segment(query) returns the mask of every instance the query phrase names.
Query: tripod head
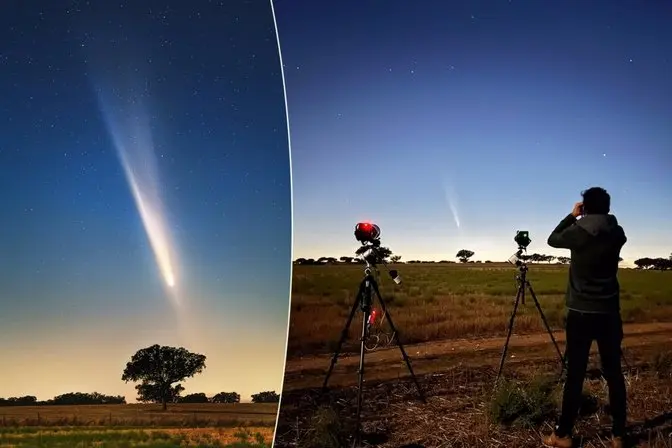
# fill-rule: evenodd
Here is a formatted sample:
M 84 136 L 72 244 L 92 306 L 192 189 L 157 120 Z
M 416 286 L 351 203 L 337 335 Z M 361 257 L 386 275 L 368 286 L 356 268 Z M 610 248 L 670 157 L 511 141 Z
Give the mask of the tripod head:
M 371 275 L 374 270 L 378 274 L 378 264 L 382 264 L 385 268 L 390 277 L 397 285 L 401 285 L 401 278 L 396 269 L 390 269 L 385 262 L 385 258 L 380 249 L 380 239 L 374 239 L 376 240 L 363 242 L 361 247 L 355 251 L 355 255 L 359 256 L 366 263 L 366 267 L 364 270 L 364 275 Z
M 531 242 L 528 231 L 520 231 L 519 229 L 514 237 L 514 242 L 516 242 L 518 246 L 517 252 L 508 259 L 508 262 L 518 267 L 518 269 L 521 275 L 525 273 L 528 269 L 526 261 L 528 256 L 526 254 L 527 248 Z

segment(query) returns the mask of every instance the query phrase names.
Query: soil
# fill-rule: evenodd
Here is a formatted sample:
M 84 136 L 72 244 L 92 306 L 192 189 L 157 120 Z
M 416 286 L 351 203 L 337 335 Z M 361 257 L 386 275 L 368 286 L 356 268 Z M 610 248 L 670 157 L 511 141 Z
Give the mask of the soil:
M 435 373 L 458 366 L 468 367 L 497 366 L 506 337 L 496 338 L 437 341 L 419 344 L 404 345 L 416 374 Z M 321 386 L 333 355 L 318 355 L 287 360 L 285 370 L 284 391 L 317 387 Z M 672 323 L 662 323 L 624 324 L 623 352 L 627 364 L 629 349 L 651 352 L 656 351 L 662 346 L 672 347 Z M 512 364 L 556 357 L 560 366 L 559 358 L 548 333 L 524 335 L 512 334 L 504 368 Z M 366 381 L 396 379 L 409 375 L 399 348 L 393 344 L 389 347 L 365 353 Z M 341 354 L 329 380 L 329 386 L 348 386 L 356 384 L 359 354 Z M 560 349 L 564 353 L 565 331 L 555 331 L 553 335 Z M 593 344 L 593 354 L 597 345 Z
M 367 445 L 383 448 L 506 447 L 524 448 L 540 446 L 541 435 L 552 430 L 549 420 L 537 427 L 507 428 L 491 423 L 486 415 L 488 407 L 487 391 L 491 392 L 506 337 L 490 338 L 439 341 L 405 346 L 414 371 L 427 398 L 426 404 L 420 401 L 397 345 L 366 353 L 365 364 L 364 406 L 362 412 L 362 426 L 370 441 Z M 352 425 L 354 414 L 359 353 L 349 353 L 341 355 L 330 378 L 328 395 L 320 392 L 332 355 L 320 355 L 290 359 L 286 363 L 284 388 L 274 446 L 278 448 L 298 447 L 297 440 L 304 440 L 311 434 L 315 410 L 324 405 L 330 407 L 346 425 Z M 672 350 L 672 323 L 625 324 L 623 347 L 629 394 L 629 421 L 637 446 L 669 448 L 672 444 L 672 378 L 660 378 L 649 365 L 654 353 Z M 535 371 L 560 372 L 560 361 L 547 332 L 542 334 L 512 335 L 504 368 L 504 377 L 524 379 Z M 607 446 L 610 420 L 604 406 L 605 388 L 599 372 L 599 358 L 592 356 L 585 386 L 601 396 L 602 407 L 577 422 L 577 431 L 583 436 L 574 446 L 593 447 Z M 564 353 L 564 332 L 558 331 L 553 336 Z M 593 354 L 597 351 L 594 343 Z

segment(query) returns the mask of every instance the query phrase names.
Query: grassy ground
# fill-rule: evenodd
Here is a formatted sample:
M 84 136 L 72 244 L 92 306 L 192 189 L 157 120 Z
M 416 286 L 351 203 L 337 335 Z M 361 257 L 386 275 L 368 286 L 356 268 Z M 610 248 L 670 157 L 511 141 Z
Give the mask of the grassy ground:
M 249 403 L 227 404 L 208 404 L 179 404 L 169 405 L 167 411 L 163 412 L 160 405 L 148 404 L 70 406 L 28 406 L 0 407 L 0 426 L 8 427 L 13 426 L 82 426 L 167 427 L 234 427 L 242 425 L 274 426 L 277 412 L 277 404 L 255 404 Z
M 398 287 L 381 271 L 380 287 L 385 301 L 389 304 L 393 319 L 407 343 L 422 342 L 465 337 L 486 337 L 505 333 L 516 292 L 515 267 L 503 264 L 406 264 L 397 266 L 404 283 Z M 291 319 L 289 337 L 288 355 L 292 357 L 331 351 L 346 320 L 362 277 L 362 266 L 331 265 L 327 266 L 294 266 Z M 646 271 L 623 269 L 619 273 L 622 290 L 622 315 L 625 322 L 672 321 L 672 272 Z M 535 264 L 530 266 L 528 277 L 552 328 L 563 327 L 564 295 L 567 283 L 567 266 Z M 515 324 L 517 333 L 535 333 L 544 330 L 534 307 L 527 306 L 520 309 Z M 359 325 L 351 325 L 351 340 L 359 330 Z
M 161 411 L 160 405 L 128 404 L 124 405 L 59 406 L 34 406 L 0 407 L 0 447 L 61 447 L 65 448 L 88 447 L 140 447 L 163 448 L 188 446 L 192 447 L 267 448 L 271 446 L 278 404 L 243 404 L 176 404 L 168 407 L 166 412 Z
M 30 427 L 0 430 L 0 447 L 60 447 L 64 448 L 91 447 L 107 447 L 111 448 L 134 447 L 160 448 L 179 447 L 259 448 L 270 448 L 273 429 L 272 427 L 251 427 L 238 429 L 230 428 L 174 429 L 157 429 L 93 428 L 55 427 L 43 428 Z

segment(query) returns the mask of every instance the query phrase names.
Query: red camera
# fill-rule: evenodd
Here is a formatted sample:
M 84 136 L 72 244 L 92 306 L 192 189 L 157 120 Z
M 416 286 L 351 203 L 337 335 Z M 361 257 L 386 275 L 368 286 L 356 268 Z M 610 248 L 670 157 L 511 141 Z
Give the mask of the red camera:
M 372 243 L 380 238 L 380 228 L 375 224 L 362 222 L 356 225 L 354 234 L 357 241 L 364 243 Z

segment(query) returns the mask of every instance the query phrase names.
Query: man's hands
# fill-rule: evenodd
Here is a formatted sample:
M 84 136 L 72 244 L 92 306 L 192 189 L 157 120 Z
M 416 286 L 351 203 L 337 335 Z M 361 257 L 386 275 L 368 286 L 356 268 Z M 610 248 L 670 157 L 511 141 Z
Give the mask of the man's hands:
M 578 218 L 579 216 L 583 215 L 583 203 L 581 202 L 577 202 L 574 206 L 574 207 L 571 213 L 575 218 Z

